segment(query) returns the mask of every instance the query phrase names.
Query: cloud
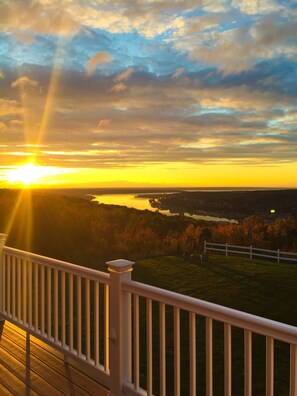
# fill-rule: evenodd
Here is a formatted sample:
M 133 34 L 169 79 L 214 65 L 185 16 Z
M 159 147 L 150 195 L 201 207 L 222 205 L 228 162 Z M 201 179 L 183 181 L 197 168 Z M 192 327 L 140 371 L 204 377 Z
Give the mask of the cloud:
M 11 83 L 11 87 L 14 88 L 36 88 L 40 85 L 39 84 L 37 81 L 33 80 L 26 76 L 21 76 L 16 80 Z
M 127 88 L 127 86 L 126 85 L 122 83 L 118 83 L 111 87 L 110 91 L 113 92 L 118 93 L 126 90 Z
M 87 63 L 87 75 L 90 76 L 95 72 L 97 66 L 104 63 L 110 62 L 113 60 L 112 59 L 111 55 L 105 52 L 98 52 L 95 54 L 90 58 L 89 59 Z
M 181 68 L 178 68 L 172 76 L 172 79 L 176 79 L 185 71 L 184 67 L 179 67 Z
M 103 128 L 110 124 L 111 120 L 109 119 L 101 119 L 98 124 L 97 126 L 101 128 Z
M 0 4 L 0 26 L 4 32 L 12 34 L 17 38 L 24 42 L 30 43 L 34 34 L 47 34 L 71 36 L 79 31 L 81 26 L 78 15 L 74 20 L 66 9 L 66 7 L 61 7 L 61 3 L 57 1 L 37 0 L 17 0 L 19 1 L 2 0 Z
M 114 79 L 115 82 L 122 82 L 128 80 L 131 75 L 132 75 L 134 71 L 133 68 L 129 68 L 127 69 L 121 73 L 117 75 Z
M 261 80 L 267 77 L 255 73 L 235 78 L 225 77 L 210 70 L 197 73 L 189 73 L 185 70 L 180 78 L 173 80 L 171 75 L 164 77 L 148 73 L 134 72 L 129 78 L 129 96 L 124 90 L 112 91 L 117 74 L 109 76 L 95 75 L 87 77 L 84 73 L 70 72 L 61 75 L 59 83 L 60 88 L 56 93 L 51 114 L 51 121 L 42 142 L 47 148 L 37 147 L 38 156 L 43 163 L 67 166 L 94 167 L 119 167 L 155 163 L 186 162 L 190 164 L 229 162 L 227 163 L 249 162 L 252 157 L 254 163 L 273 163 L 277 161 L 293 161 L 296 156 L 296 139 L 293 118 L 297 112 L 296 97 L 284 93 L 277 84 L 274 91 L 267 85 L 261 85 Z M 30 109 L 32 116 L 42 108 L 43 98 L 33 96 Z M 45 88 L 42 96 L 46 95 L 48 78 L 45 68 L 34 74 Z M 9 144 L 11 137 L 8 130 L 3 130 L 1 138 L 3 143 Z M 15 135 L 15 144 L 22 143 L 23 135 Z M 8 124 L 10 130 L 17 134 L 18 128 Z M 38 127 L 39 118 L 29 125 Z M 253 83 L 247 84 L 248 79 Z M 279 109 L 275 109 L 276 103 Z
M 12 100 L 8 99 L 0 98 L 0 117 L 5 117 L 18 114 L 21 114 L 23 110 L 22 109 L 20 105 L 16 100 Z
M 22 128 L 24 124 L 24 121 L 22 120 L 13 119 L 15 120 L 10 120 L 9 122 L 9 126 L 10 126 L 14 128 Z
M 276 12 L 281 9 L 283 9 L 283 6 L 282 6 L 275 1 L 273 0 L 260 0 L 262 1 L 256 0 L 232 0 L 232 7 L 237 8 L 243 13 L 248 14 L 258 14 Z
M 189 47 L 189 59 L 195 60 L 201 64 L 214 65 L 227 74 L 240 72 L 248 70 L 259 61 L 266 59 L 271 59 L 282 56 L 291 56 L 288 52 L 288 45 L 290 48 L 290 42 L 297 37 L 297 27 L 295 20 L 288 18 L 286 22 L 273 15 L 264 17 L 250 27 L 240 27 L 220 32 L 218 31 L 204 34 L 201 38 L 201 43 L 195 47 L 197 48 Z

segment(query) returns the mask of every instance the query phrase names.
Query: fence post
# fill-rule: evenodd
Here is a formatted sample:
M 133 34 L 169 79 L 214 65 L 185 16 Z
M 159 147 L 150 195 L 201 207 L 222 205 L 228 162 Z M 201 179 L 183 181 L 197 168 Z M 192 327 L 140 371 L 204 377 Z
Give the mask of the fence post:
M 3 310 L 3 299 L 2 301 L 3 292 L 2 288 L 3 286 L 3 282 L 2 278 L 3 274 L 3 250 L 7 236 L 6 234 L 0 233 L 0 314 Z
M 225 257 L 226 256 L 228 256 L 228 243 L 226 243 Z
M 119 259 L 121 260 L 110 261 L 106 263 L 110 274 L 110 314 L 109 337 L 110 359 L 110 396 L 119 396 L 123 395 L 122 385 L 127 380 L 131 381 L 132 369 L 131 357 L 132 353 L 131 332 L 131 295 L 122 290 L 122 282 L 131 280 L 132 265 L 135 263 L 127 260 Z
M 253 247 L 251 246 L 250 246 L 250 260 L 252 260 L 253 256 L 253 249 L 252 251 Z
M 280 249 L 277 249 L 277 263 L 280 263 Z
M 206 253 L 207 247 L 206 249 L 207 243 L 206 239 L 204 242 L 204 253 Z

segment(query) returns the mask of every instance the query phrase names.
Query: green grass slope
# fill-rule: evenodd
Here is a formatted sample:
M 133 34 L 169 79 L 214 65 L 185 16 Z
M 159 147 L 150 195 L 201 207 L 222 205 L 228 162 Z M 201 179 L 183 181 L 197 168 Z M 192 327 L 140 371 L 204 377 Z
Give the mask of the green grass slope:
M 264 317 L 297 326 L 297 264 L 279 264 L 266 261 L 252 260 L 236 257 L 226 257 L 212 255 L 207 263 L 200 264 L 197 257 L 195 262 L 180 257 L 170 256 L 141 260 L 135 264 L 132 278 L 142 282 L 236 309 Z M 233 395 L 244 395 L 244 374 L 243 331 L 233 327 L 232 334 L 232 347 Z M 275 341 L 275 395 L 287 395 L 289 384 L 289 345 Z M 253 334 L 253 395 L 265 395 L 265 337 Z M 214 395 L 223 395 L 224 373 L 224 353 L 223 324 L 214 321 Z M 181 380 L 182 386 L 181 395 L 189 395 L 189 338 L 188 313 L 181 311 Z M 197 316 L 197 394 L 205 394 L 205 319 Z M 167 392 L 173 392 L 173 310 L 169 306 L 166 311 L 167 355 Z M 154 394 L 158 395 L 159 381 L 159 331 L 158 306 L 156 302 L 153 306 L 153 321 Z M 141 366 L 144 373 L 146 368 L 145 358 L 146 354 L 146 324 L 145 301 L 141 304 L 142 311 L 140 315 L 141 325 Z M 142 379 L 142 383 L 145 387 L 145 373 Z
M 250 313 L 297 326 L 297 264 L 279 264 L 272 262 L 260 260 L 253 260 L 237 257 L 227 257 L 215 255 L 211 255 L 208 262 L 201 264 L 198 257 L 193 260 L 186 260 L 182 257 L 170 256 L 141 260 L 135 264 L 132 278 L 136 280 L 204 300 Z

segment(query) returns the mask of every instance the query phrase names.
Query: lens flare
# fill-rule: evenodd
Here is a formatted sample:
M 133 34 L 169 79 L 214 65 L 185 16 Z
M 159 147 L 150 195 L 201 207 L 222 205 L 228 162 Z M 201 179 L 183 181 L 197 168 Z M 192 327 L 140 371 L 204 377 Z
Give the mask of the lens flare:
M 6 172 L 6 179 L 10 184 L 14 184 L 26 186 L 46 184 L 46 180 L 49 177 L 65 173 L 68 172 L 64 169 L 47 166 L 38 166 L 33 163 L 29 163 L 24 165 L 15 167 L 11 169 Z

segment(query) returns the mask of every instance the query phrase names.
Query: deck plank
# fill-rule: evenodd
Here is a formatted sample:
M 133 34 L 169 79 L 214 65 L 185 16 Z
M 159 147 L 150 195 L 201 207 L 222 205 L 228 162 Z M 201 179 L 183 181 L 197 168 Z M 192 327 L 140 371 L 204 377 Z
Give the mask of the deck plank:
M 99 396 L 106 394 L 106 388 L 102 390 L 102 386 L 92 378 L 78 369 L 79 363 L 71 361 L 71 364 L 65 364 L 62 353 L 58 351 L 34 337 L 30 336 L 30 354 L 42 361 L 46 361 L 49 366 L 60 373 L 63 373 L 64 376 L 83 389 L 91 395 L 95 394 Z M 24 348 L 26 343 L 25 334 L 21 329 L 16 333 L 13 329 L 8 326 L 7 325 L 3 335 L 14 342 L 16 342 Z
M 79 371 L 79 365 L 75 364 L 75 367 L 68 363 L 64 362 L 64 354 L 31 335 L 27 340 L 27 333 L 10 322 L 6 321 L 1 333 L 0 344 L 0 394 L 7 395 L 13 394 L 18 395 L 23 395 L 27 394 L 34 395 L 72 395 L 87 396 L 91 395 L 102 396 L 108 395 L 108 390 L 101 385 L 83 371 Z

